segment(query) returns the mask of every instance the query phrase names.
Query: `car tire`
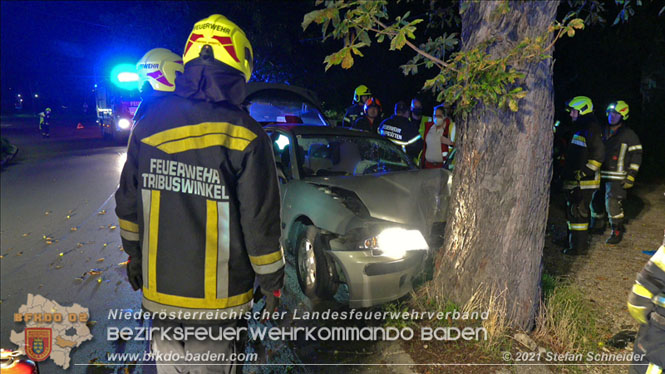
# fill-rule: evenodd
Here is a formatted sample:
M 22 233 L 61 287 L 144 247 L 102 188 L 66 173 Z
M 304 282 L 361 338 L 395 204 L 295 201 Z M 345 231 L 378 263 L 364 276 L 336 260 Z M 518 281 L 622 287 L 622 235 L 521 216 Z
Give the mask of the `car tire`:
M 328 246 L 327 242 L 316 227 L 309 225 L 300 230 L 296 244 L 296 272 L 301 289 L 304 294 L 313 301 L 332 299 L 336 292 L 338 287 L 335 265 L 326 253 Z

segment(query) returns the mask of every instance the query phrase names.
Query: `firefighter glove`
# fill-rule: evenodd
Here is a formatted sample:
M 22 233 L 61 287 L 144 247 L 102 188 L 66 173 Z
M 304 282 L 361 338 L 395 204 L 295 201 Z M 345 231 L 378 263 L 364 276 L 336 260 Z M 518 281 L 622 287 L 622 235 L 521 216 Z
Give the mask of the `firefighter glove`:
M 133 258 L 130 256 L 128 260 L 127 267 L 127 273 L 129 282 L 132 287 L 134 291 L 141 289 L 143 284 L 142 273 L 142 262 L 140 258 Z
M 588 176 L 593 174 L 593 171 L 585 167 L 584 168 L 584 169 L 575 171 L 575 180 L 578 181 L 579 181 L 587 177 Z
M 622 188 L 625 189 L 629 189 L 633 187 L 634 183 L 628 180 L 626 180 L 622 182 Z
M 265 296 L 265 305 L 261 313 L 262 315 L 264 310 L 271 314 L 276 311 L 279 305 L 280 301 L 281 294 L 281 290 L 272 291 L 268 291 L 261 289 L 261 293 Z

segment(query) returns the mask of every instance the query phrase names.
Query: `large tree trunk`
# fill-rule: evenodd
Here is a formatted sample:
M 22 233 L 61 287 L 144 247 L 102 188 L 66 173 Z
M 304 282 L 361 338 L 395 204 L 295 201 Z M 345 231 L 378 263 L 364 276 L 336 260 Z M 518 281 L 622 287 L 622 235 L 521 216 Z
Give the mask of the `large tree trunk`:
M 453 191 L 443 247 L 437 256 L 434 284 L 439 294 L 464 305 L 480 288 L 505 298 L 507 315 L 513 326 L 527 328 L 533 323 L 539 301 L 542 258 L 549 202 L 549 187 L 552 171 L 551 165 L 553 109 L 552 59 L 514 66 L 526 75 L 521 84 L 529 93 L 519 103 L 519 111 L 515 113 L 481 105 L 475 108 L 467 118 L 458 121 L 460 135 L 459 156 L 453 178 Z M 502 15 L 496 9 L 503 1 L 471 2 L 462 16 L 462 48 L 467 51 L 487 39 L 496 38 L 487 51 L 494 57 L 500 57 L 523 38 L 542 35 L 555 18 L 558 1 L 511 1 L 509 13 Z

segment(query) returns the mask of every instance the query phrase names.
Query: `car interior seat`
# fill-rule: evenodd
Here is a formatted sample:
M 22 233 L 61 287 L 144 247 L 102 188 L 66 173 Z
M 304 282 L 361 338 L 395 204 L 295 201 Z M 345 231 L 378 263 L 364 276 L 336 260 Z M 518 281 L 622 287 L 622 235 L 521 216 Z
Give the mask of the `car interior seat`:
M 333 161 L 330 158 L 330 153 L 327 145 L 319 143 L 314 143 L 309 146 L 307 154 L 307 165 L 313 172 L 315 174 L 322 169 L 328 169 L 333 165 Z
M 340 143 L 333 143 L 337 145 L 332 147 L 333 157 L 332 156 L 333 166 L 329 169 L 332 171 L 342 171 L 349 174 L 353 174 L 356 166 L 362 159 L 358 146 L 352 142 L 344 142 Z

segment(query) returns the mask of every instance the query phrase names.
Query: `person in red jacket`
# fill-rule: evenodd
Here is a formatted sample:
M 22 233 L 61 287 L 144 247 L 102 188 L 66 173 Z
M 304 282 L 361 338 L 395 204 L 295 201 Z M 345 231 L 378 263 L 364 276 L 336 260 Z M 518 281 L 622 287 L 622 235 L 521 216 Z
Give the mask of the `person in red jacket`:
M 433 168 L 442 168 L 455 145 L 454 140 L 455 131 L 454 124 L 450 118 L 446 115 L 444 103 L 434 107 L 434 121 L 426 123 L 424 135 L 424 143 L 421 158 L 421 166 L 426 169 Z M 440 152 L 437 150 L 440 144 Z

